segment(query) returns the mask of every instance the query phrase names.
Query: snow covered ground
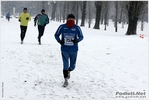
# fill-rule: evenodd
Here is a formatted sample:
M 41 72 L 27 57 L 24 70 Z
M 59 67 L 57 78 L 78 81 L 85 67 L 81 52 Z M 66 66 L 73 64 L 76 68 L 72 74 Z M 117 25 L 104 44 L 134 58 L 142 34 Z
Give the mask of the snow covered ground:
M 113 98 L 114 99 L 119 99 L 123 96 L 133 99 L 135 98 L 148 99 L 148 38 L 148 23 L 146 23 L 144 31 L 140 31 L 140 23 L 138 26 L 137 35 L 129 36 L 125 35 L 127 28 L 127 24 L 123 29 L 119 24 L 118 33 L 114 32 L 113 22 L 112 21 L 105 32 L 102 25 L 100 30 L 96 30 L 92 28 L 81 27 L 84 35 L 84 40 L 79 43 L 79 48 L 76 69 L 71 73 L 71 77 L 69 80 L 69 86 L 66 88 L 62 87 L 63 81 L 62 66 L 62 62 L 60 50 L 60 45 L 55 41 L 54 34 L 59 25 L 63 23 L 57 22 L 50 22 L 46 27 L 44 34 L 42 38 L 42 45 L 38 45 L 37 38 L 38 32 L 36 27 L 34 27 L 33 19 L 29 24 L 24 42 L 24 45 L 20 44 L 20 29 L 18 19 L 12 18 L 9 23 L 5 18 L 1 18 L 1 78 L 2 98 L 7 100 L 8 99 L 12 99 L 16 100 L 23 99 L 32 99 L 64 100 L 68 99 L 79 100 L 88 100 L 94 99 L 96 100 Z M 124 95 L 116 94 L 119 92 L 145 92 L 145 95 L 140 95 L 137 97 L 128 97 L 129 95 Z M 145 34 L 143 39 L 139 37 L 140 34 Z

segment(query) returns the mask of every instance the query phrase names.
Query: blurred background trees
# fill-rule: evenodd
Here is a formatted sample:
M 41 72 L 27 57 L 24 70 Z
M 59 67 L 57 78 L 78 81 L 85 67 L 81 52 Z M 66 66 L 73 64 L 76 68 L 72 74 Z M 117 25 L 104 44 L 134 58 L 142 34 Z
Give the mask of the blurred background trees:
M 104 25 L 104 30 L 106 30 L 110 20 L 114 22 L 115 33 L 116 32 L 118 31 L 118 23 L 122 25 L 122 29 L 127 22 L 128 26 L 128 29 L 126 33 L 126 35 L 135 35 L 136 33 L 137 22 L 140 21 L 141 23 L 141 29 L 143 32 L 144 23 L 145 21 L 148 22 L 148 1 L 1 1 L 1 15 L 6 15 L 6 13 L 10 12 L 12 16 L 16 17 L 17 16 L 22 12 L 24 7 L 28 7 L 28 11 L 31 15 L 33 17 L 39 13 L 40 13 L 42 9 L 45 9 L 46 13 L 49 17 L 51 21 L 57 21 L 65 23 L 67 15 L 67 14 L 72 13 L 75 15 L 76 23 L 77 25 L 79 20 L 80 20 L 80 24 L 79 26 L 83 27 L 87 24 L 84 23 L 88 23 L 88 26 L 89 28 L 100 29 L 100 25 Z M 91 23 L 95 25 L 93 26 L 91 26 Z

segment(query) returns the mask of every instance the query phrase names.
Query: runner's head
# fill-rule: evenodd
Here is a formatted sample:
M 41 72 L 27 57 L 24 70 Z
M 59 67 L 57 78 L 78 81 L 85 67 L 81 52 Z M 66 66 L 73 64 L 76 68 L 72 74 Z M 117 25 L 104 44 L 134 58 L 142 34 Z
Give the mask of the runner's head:
M 72 14 L 68 14 L 67 19 L 68 20 L 74 20 L 75 18 L 76 17 Z
M 42 14 L 45 14 L 45 10 L 43 8 L 41 11 Z
M 66 25 L 70 28 L 73 28 L 75 24 L 75 16 L 72 14 L 68 14 L 67 19 Z
M 23 11 L 25 14 L 27 12 L 27 8 L 24 8 Z

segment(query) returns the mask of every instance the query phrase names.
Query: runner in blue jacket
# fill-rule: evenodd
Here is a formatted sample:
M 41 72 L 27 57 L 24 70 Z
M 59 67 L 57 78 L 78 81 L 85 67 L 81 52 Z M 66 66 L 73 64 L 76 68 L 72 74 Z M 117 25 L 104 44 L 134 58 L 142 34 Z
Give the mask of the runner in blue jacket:
M 81 30 L 79 26 L 75 25 L 75 16 L 73 14 L 69 14 L 67 17 L 67 21 L 66 24 L 64 24 L 60 25 L 55 34 L 55 38 L 57 41 L 57 42 L 61 44 L 61 52 L 63 63 L 63 72 L 64 78 L 65 80 L 63 85 L 64 87 L 68 85 L 68 80 L 70 77 L 70 71 L 73 71 L 75 69 L 77 56 L 78 46 L 78 41 L 79 43 L 82 39 L 83 41 L 83 35 Z M 60 37 L 61 34 L 61 39 Z

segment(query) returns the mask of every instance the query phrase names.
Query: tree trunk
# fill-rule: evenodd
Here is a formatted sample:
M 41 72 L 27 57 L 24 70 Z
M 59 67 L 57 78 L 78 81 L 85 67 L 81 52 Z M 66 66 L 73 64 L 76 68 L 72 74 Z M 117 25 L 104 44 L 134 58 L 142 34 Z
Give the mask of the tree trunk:
M 83 1 L 83 7 L 82 14 L 81 25 L 79 26 L 85 26 L 85 21 L 86 11 L 86 7 L 87 1 Z
M 118 1 L 115 1 L 115 32 L 117 32 L 117 28 L 118 30 L 117 25 L 118 13 Z
M 96 10 L 96 17 L 95 22 L 94 29 L 101 29 L 99 27 L 101 14 L 102 5 L 102 1 L 97 1 L 95 2 Z
M 119 23 L 123 22 L 122 21 L 122 13 L 123 15 L 122 10 L 121 8 L 120 18 L 119 19 Z
M 144 25 L 144 18 L 146 13 L 143 13 L 141 16 L 141 31 L 143 31 Z
M 144 23 L 142 19 L 141 24 L 141 31 L 143 31 Z
M 132 19 L 130 15 L 129 20 L 128 29 L 126 35 L 136 35 L 137 23 L 138 19 L 136 18 L 133 19 L 133 17 Z
M 100 19 L 100 15 L 101 11 L 99 7 L 97 8 L 96 9 L 96 16 L 94 29 L 101 29 L 99 27 Z
M 125 18 L 123 16 L 122 23 L 122 28 L 124 28 L 125 20 Z
M 63 23 L 65 23 L 66 15 L 66 3 L 64 3 L 63 12 L 62 17 L 63 15 Z
M 91 26 L 91 5 L 89 0 L 88 5 L 88 13 L 89 11 L 88 18 L 88 28 L 92 27 Z
M 101 14 L 101 22 L 100 20 L 101 26 L 103 24 L 104 20 L 104 14 L 102 9 Z
M 140 2 L 134 1 L 130 1 L 129 9 L 128 14 L 128 20 L 129 24 L 128 22 L 128 28 L 126 34 L 127 35 L 136 35 L 137 23 L 139 15 L 138 16 L 137 11 L 138 3 Z
M 54 2 L 52 7 L 52 11 L 51 20 L 54 20 L 55 22 L 56 12 L 56 2 Z
M 76 1 L 76 8 L 77 6 L 76 11 L 76 24 L 78 24 L 78 23 L 79 17 L 78 19 L 79 13 L 78 15 L 79 7 L 79 1 Z
M 105 6 L 104 11 L 104 23 L 105 27 L 104 30 L 106 30 L 106 28 L 108 21 L 108 11 L 109 13 L 108 8 L 109 4 L 108 6 L 109 2 L 107 1 L 103 2 L 105 3 L 104 6 Z

